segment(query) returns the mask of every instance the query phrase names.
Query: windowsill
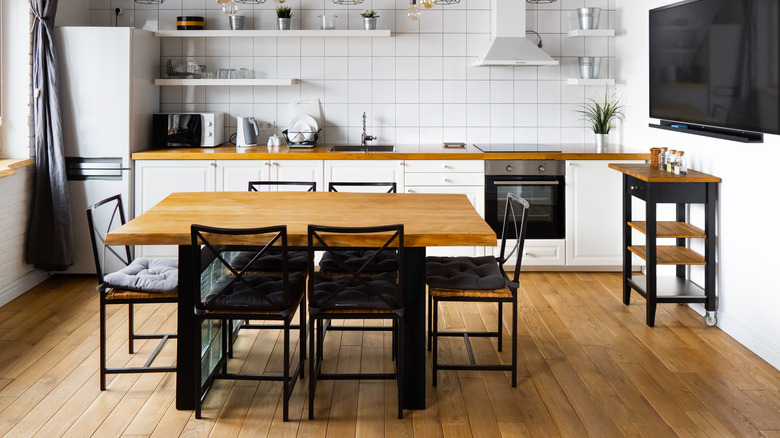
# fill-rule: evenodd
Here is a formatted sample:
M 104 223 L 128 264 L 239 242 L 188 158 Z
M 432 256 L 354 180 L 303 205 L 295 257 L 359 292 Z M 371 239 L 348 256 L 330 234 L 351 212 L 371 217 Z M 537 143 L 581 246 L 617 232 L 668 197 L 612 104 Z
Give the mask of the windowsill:
M 31 158 L 24 158 L 22 159 L 0 159 L 0 178 L 10 175 L 15 174 L 14 169 L 16 169 L 30 165 L 34 164 L 34 160 Z

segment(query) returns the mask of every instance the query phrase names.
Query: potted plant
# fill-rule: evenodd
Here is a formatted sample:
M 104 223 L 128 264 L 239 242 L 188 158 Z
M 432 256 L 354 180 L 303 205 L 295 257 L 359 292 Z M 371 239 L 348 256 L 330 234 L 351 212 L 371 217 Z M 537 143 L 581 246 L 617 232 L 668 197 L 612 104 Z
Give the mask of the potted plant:
M 291 18 L 293 14 L 291 8 L 291 7 L 279 5 L 276 9 L 276 12 L 278 20 L 278 30 L 289 30 L 290 26 Z
M 588 121 L 595 135 L 597 150 L 608 144 L 608 135 L 612 127 L 613 120 L 624 120 L 624 106 L 620 104 L 620 98 L 615 92 L 611 95 L 605 92 L 603 103 L 595 97 L 588 98 L 586 103 L 583 104 L 578 112 L 584 115 L 582 119 Z
M 371 9 L 365 10 L 360 14 L 364 21 L 364 26 L 365 30 L 375 30 L 376 26 L 377 18 L 379 17 L 378 13 Z

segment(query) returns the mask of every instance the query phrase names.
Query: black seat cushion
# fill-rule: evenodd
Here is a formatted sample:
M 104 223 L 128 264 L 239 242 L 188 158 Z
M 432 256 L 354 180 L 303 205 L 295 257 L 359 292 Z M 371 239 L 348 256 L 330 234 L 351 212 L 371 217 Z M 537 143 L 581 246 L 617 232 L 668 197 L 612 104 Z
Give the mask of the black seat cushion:
M 505 287 L 506 283 L 495 258 L 490 256 L 482 257 L 426 257 L 426 282 L 430 288 L 468 290 L 493 290 Z
M 237 277 L 230 275 L 223 275 L 216 281 L 207 295 L 205 302 L 210 301 L 212 297 L 222 290 L 227 286 L 226 292 L 217 298 L 214 303 L 208 306 L 208 310 L 266 311 L 278 311 L 284 309 L 283 302 L 284 294 L 283 279 L 272 276 L 262 276 L 250 275 L 242 277 L 253 286 L 250 287 L 239 279 L 229 286 L 227 285 Z M 290 293 L 290 304 L 293 308 L 300 302 L 305 288 L 305 275 L 299 272 L 289 275 Z
M 104 284 L 109 287 L 123 290 L 147 292 L 175 292 L 178 287 L 178 261 L 175 259 L 161 259 L 139 258 L 134 260 L 127 266 L 116 272 L 104 275 Z
M 324 271 L 345 271 L 343 266 L 339 257 L 343 258 L 343 264 L 356 271 L 365 265 L 377 250 L 341 250 L 339 251 L 328 251 L 323 254 L 319 264 L 320 268 Z M 385 272 L 389 272 L 398 270 L 398 253 L 394 250 L 385 250 L 380 252 L 375 260 L 363 272 L 368 273 Z
M 271 248 L 263 255 L 252 263 L 250 267 L 245 271 L 249 272 L 282 272 L 282 255 L 280 250 Z M 308 270 L 308 255 L 307 251 L 288 251 L 288 270 L 291 272 L 302 272 Z M 240 251 L 231 259 L 231 264 L 240 271 L 254 258 L 257 252 L 251 251 Z
M 389 310 L 398 308 L 396 281 L 395 276 L 390 273 L 380 273 L 370 277 L 360 277 L 364 282 L 357 281 L 352 275 L 343 275 L 332 277 L 315 274 L 314 290 L 310 295 L 310 308 L 324 310 Z M 351 279 L 351 283 L 343 290 L 339 290 Z

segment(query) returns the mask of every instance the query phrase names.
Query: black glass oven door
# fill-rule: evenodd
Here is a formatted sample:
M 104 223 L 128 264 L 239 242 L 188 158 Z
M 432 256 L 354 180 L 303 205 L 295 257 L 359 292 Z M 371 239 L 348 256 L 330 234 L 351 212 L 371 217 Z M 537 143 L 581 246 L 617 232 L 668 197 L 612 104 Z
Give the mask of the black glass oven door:
M 564 194 L 564 177 L 540 176 L 527 177 L 519 176 L 487 176 L 485 189 L 486 199 L 485 210 L 486 220 L 500 239 L 503 228 L 503 222 L 507 193 L 513 193 L 527 200 L 530 205 L 527 234 L 526 239 L 565 239 Z M 517 236 L 510 235 L 509 239 Z M 512 234 L 514 229 L 510 227 Z

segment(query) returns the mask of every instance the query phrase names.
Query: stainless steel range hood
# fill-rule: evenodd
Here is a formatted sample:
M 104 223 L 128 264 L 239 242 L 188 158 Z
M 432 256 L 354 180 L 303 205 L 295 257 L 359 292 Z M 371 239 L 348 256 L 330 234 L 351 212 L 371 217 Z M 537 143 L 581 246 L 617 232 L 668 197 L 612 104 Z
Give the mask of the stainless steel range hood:
M 526 0 L 491 0 L 491 26 L 493 34 L 490 43 L 471 66 L 509 66 L 526 65 L 531 66 L 558 65 L 558 61 L 552 58 L 540 48 L 526 37 Z

